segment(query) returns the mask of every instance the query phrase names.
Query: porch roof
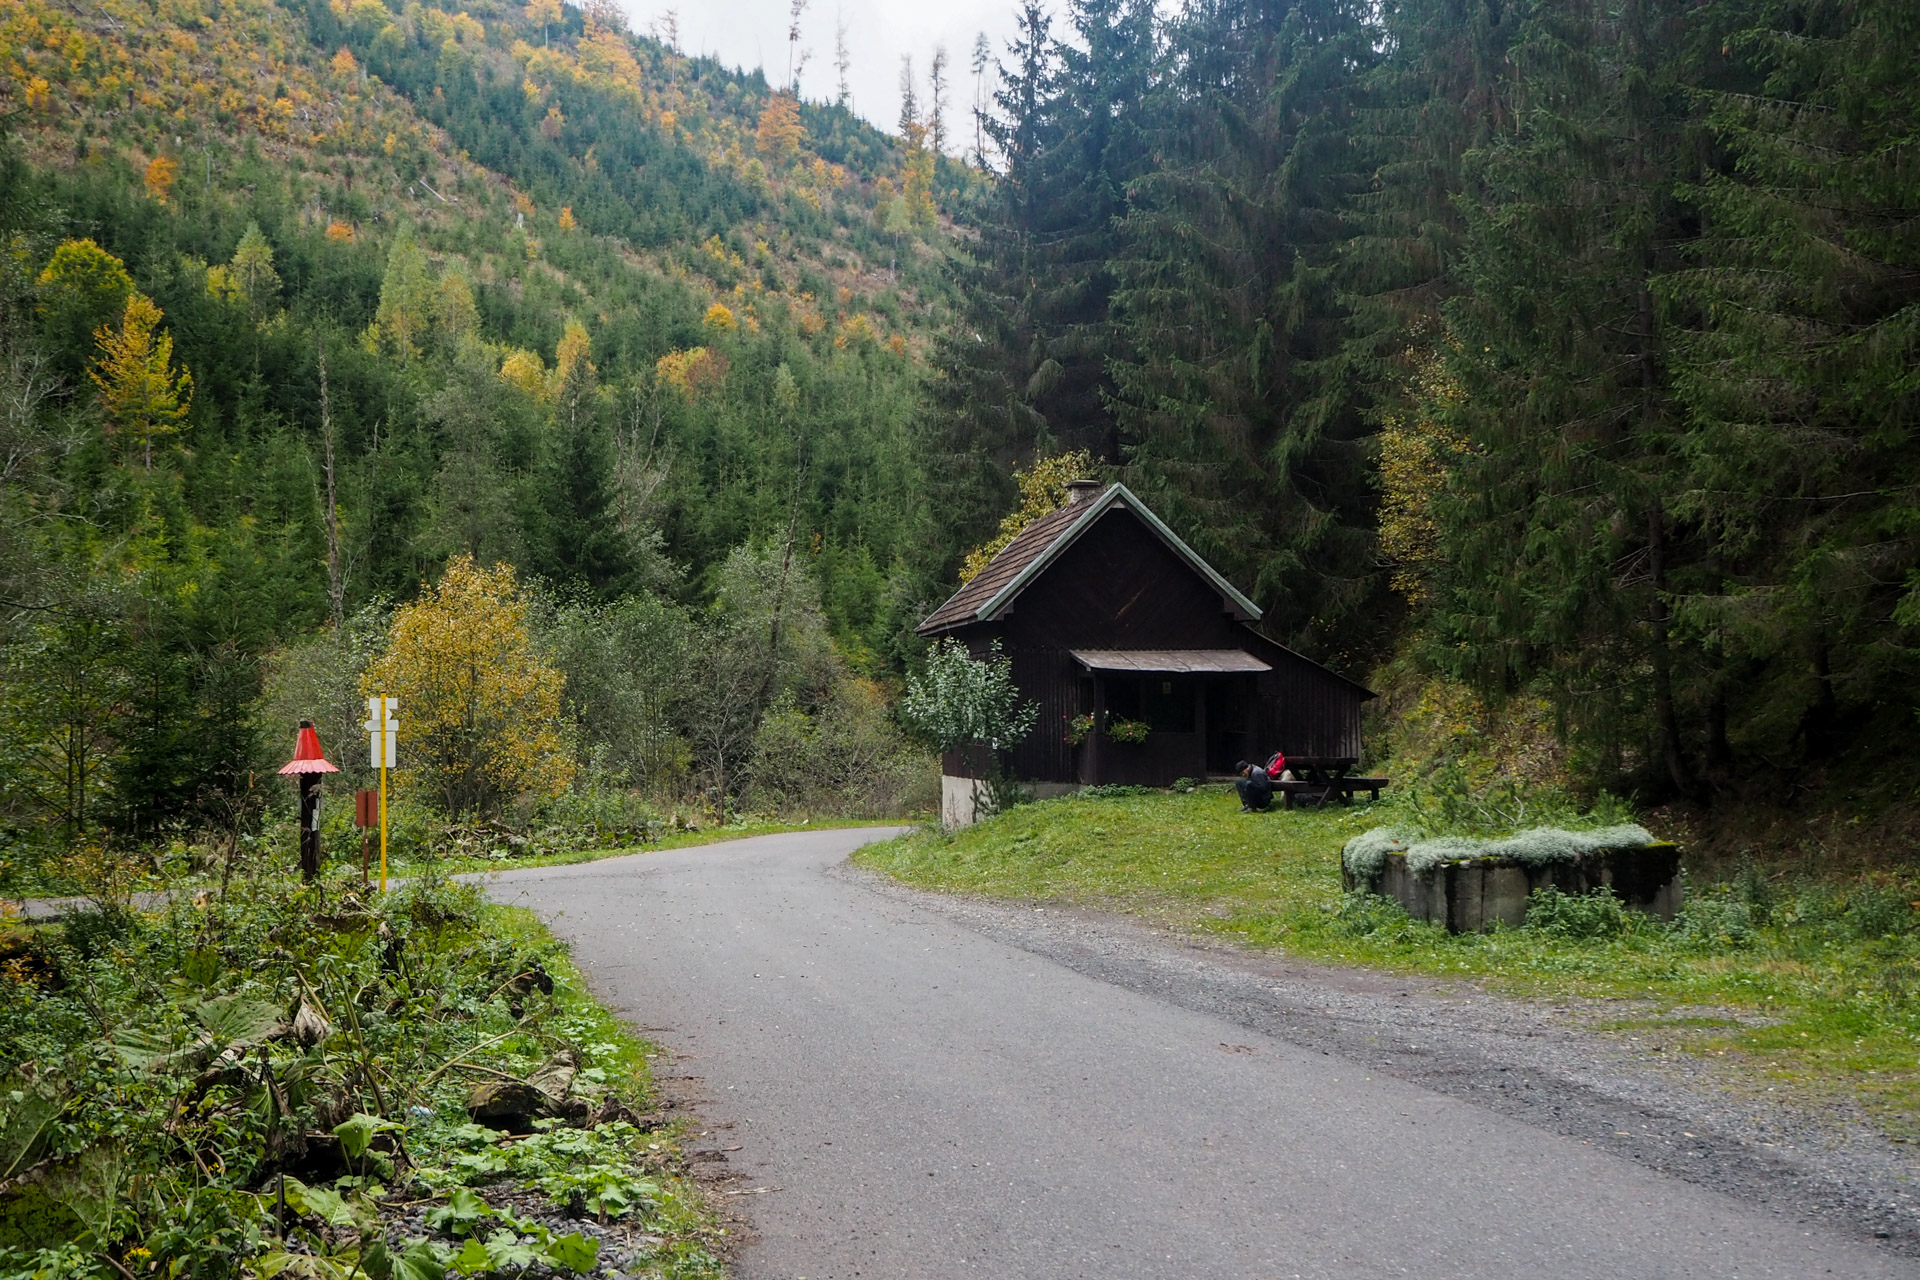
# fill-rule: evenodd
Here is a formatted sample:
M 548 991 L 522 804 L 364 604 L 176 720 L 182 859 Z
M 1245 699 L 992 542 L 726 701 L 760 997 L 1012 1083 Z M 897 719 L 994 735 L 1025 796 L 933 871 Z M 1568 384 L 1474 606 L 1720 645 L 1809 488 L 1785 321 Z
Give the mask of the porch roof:
M 1180 649 L 1085 650 L 1077 649 L 1070 652 L 1077 662 L 1090 671 L 1151 674 L 1226 674 L 1266 672 L 1272 669 L 1270 664 L 1240 649 Z

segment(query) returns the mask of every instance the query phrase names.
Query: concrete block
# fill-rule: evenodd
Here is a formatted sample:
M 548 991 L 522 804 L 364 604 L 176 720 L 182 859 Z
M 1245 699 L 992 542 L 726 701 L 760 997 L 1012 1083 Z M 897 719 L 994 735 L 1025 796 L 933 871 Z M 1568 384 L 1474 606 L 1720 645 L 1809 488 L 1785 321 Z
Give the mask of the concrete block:
M 1413 919 L 1445 924 L 1450 932 L 1483 932 L 1498 922 L 1515 928 L 1524 923 L 1530 893 L 1549 886 L 1574 895 L 1609 890 L 1628 907 L 1671 921 L 1682 904 L 1683 892 L 1679 874 L 1681 851 L 1678 845 L 1663 842 L 1643 848 L 1607 850 L 1571 862 L 1534 866 L 1511 860 L 1477 859 L 1444 865 L 1421 877 L 1407 870 L 1404 854 L 1389 853 L 1378 876 L 1364 885 L 1343 871 L 1343 883 L 1398 900 Z

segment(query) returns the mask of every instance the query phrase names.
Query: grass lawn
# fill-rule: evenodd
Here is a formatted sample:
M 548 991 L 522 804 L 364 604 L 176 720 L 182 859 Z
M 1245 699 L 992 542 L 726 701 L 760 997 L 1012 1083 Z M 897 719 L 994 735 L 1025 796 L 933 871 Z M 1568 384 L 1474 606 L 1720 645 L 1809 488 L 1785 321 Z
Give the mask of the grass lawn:
M 1559 924 L 1460 936 L 1408 919 L 1396 904 L 1342 894 L 1338 851 L 1350 836 L 1392 820 L 1388 805 L 1242 815 L 1230 790 L 1205 787 L 1191 794 L 1152 793 L 1099 798 L 1071 797 L 1026 805 L 952 835 L 927 828 L 859 851 L 855 860 L 921 888 L 1004 898 L 1053 901 L 1121 911 L 1173 927 L 1312 959 L 1474 981 L 1510 995 L 1624 1001 L 1594 1024 L 1615 1032 L 1657 1032 L 1660 1044 L 1710 1059 L 1719 1077 L 1734 1088 L 1793 1093 L 1807 1101 L 1854 1101 L 1895 1137 L 1920 1140 L 1920 891 L 1905 882 L 1801 883 L 1749 873 L 1728 884 L 1688 884 L 1690 905 L 1672 928 L 1633 913 L 1600 910 Z

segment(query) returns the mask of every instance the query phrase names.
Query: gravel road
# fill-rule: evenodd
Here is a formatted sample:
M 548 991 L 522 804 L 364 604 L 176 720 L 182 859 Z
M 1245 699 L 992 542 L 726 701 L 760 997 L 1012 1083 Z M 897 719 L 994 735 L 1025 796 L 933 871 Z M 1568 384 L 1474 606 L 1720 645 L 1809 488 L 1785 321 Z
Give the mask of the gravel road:
M 725 1184 L 754 1227 L 736 1262 L 740 1280 L 861 1277 L 1161 1277 L 1281 1280 L 1288 1277 L 1920 1277 L 1920 1232 L 1909 1157 L 1867 1133 L 1796 1123 L 1785 1110 L 1735 1102 L 1639 1064 L 1618 1038 L 1584 1034 L 1553 1010 L 1361 971 L 1323 969 L 1187 942 L 1117 918 L 918 894 L 846 866 L 847 853 L 883 829 L 792 834 L 487 877 L 494 900 L 531 906 L 567 938 L 599 993 L 674 1053 L 659 1074 L 697 1107 L 705 1134 L 694 1146 L 736 1176 Z

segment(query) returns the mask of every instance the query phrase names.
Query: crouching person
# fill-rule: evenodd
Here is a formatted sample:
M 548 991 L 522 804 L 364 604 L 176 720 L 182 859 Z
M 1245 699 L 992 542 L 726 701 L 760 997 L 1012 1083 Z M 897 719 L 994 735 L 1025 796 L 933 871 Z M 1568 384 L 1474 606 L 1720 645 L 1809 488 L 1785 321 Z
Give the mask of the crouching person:
M 1239 775 L 1234 784 L 1240 799 L 1242 812 L 1262 812 L 1268 810 L 1272 802 L 1273 788 L 1268 772 L 1263 767 L 1242 760 L 1235 768 Z

